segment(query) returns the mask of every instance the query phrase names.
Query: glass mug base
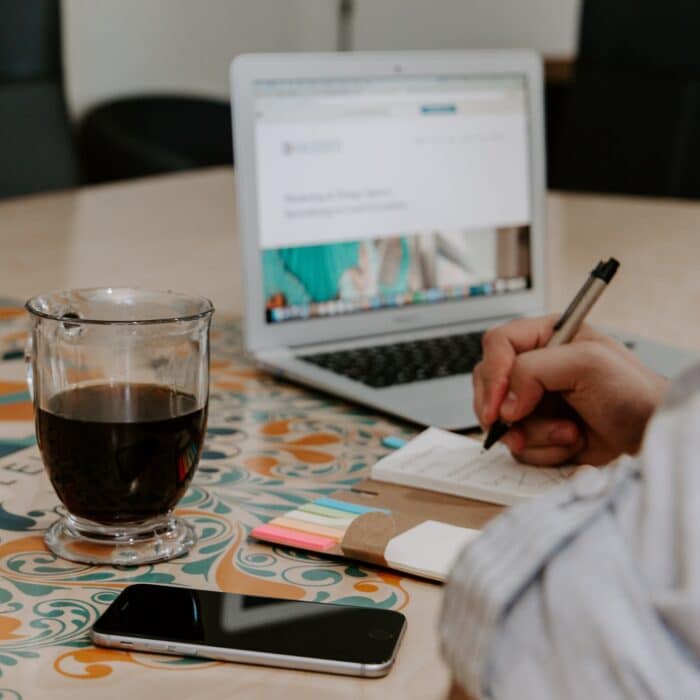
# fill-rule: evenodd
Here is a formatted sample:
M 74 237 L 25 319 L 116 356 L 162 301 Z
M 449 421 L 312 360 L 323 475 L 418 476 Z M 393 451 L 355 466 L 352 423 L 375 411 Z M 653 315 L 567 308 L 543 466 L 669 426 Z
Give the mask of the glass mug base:
M 126 566 L 133 566 L 169 560 L 186 554 L 196 542 L 196 536 L 192 527 L 182 519 L 168 515 L 139 523 L 116 526 L 107 526 L 69 515 L 65 515 L 50 526 L 45 535 L 45 543 L 53 553 L 60 557 L 76 562 L 99 565 L 104 564 Z

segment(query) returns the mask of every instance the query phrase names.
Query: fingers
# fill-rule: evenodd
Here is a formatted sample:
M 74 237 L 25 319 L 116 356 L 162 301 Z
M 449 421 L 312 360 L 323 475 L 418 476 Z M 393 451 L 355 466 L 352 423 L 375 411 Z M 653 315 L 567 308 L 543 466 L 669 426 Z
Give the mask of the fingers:
M 536 448 L 527 448 L 518 453 L 514 453 L 515 459 L 527 465 L 542 466 L 557 466 L 577 461 L 577 456 L 585 447 L 582 439 L 579 444 L 567 447 L 556 447 L 556 446 Z
M 665 391 L 665 381 L 652 373 L 619 343 L 584 324 L 572 342 L 564 346 L 545 348 L 554 323 L 553 317 L 518 320 L 489 332 L 483 337 L 484 358 L 474 370 L 474 406 L 481 425 L 487 429 L 497 418 L 513 426 L 503 440 L 519 461 L 547 465 L 569 462 L 605 463 L 624 452 L 633 453 L 637 450 L 647 421 Z M 559 423 L 557 432 L 553 421 Z
M 574 422 L 554 420 L 532 417 L 513 427 L 503 439 L 516 459 L 529 465 L 549 466 L 562 464 L 568 462 L 577 461 L 577 455 L 585 448 L 585 440 L 578 426 Z
M 492 424 L 498 417 L 501 404 L 507 392 L 509 379 L 510 369 L 515 358 L 515 354 L 506 371 L 498 370 L 489 372 L 483 361 L 477 364 L 473 371 L 474 399 L 474 407 L 475 413 L 482 427 L 485 428 Z
M 500 412 L 501 417 L 505 422 L 513 423 L 523 419 L 534 411 L 546 391 L 564 393 L 573 391 L 585 378 L 589 378 L 596 372 L 598 367 L 606 365 L 606 353 L 610 352 L 606 346 L 594 341 L 583 341 L 563 346 L 535 350 L 519 356 L 514 361 L 510 376 L 509 391 L 512 401 L 503 402 Z
M 514 320 L 502 326 L 487 331 L 482 338 L 482 347 L 484 355 L 484 364 L 489 368 L 498 368 L 509 363 L 513 356 L 545 345 L 552 333 L 553 326 L 556 321 L 556 316 L 545 316 L 539 318 Z
M 488 426 L 496 420 L 499 414 L 499 408 L 507 393 L 510 372 L 518 354 L 543 346 L 550 337 L 556 317 L 549 316 L 533 319 L 519 319 L 487 332 L 482 339 L 483 359 L 476 367 L 473 374 L 475 393 L 474 408 L 482 426 Z
M 586 365 L 586 354 L 626 351 L 612 339 L 583 324 L 572 343 L 567 346 L 566 354 L 554 356 L 549 353 L 558 353 L 559 349 L 543 349 L 551 335 L 556 316 L 552 315 L 533 319 L 519 319 L 487 332 L 482 339 L 483 358 L 473 371 L 474 395 L 474 409 L 481 425 L 486 428 L 499 418 L 509 422 L 515 422 L 532 412 L 545 391 L 568 391 L 578 380 L 577 367 Z M 547 360 L 537 355 L 542 352 L 548 353 Z
M 570 447 L 576 444 L 582 436 L 579 426 L 573 421 L 542 418 L 533 416 L 513 426 L 502 440 L 514 452 L 519 453 L 526 449 L 548 447 Z

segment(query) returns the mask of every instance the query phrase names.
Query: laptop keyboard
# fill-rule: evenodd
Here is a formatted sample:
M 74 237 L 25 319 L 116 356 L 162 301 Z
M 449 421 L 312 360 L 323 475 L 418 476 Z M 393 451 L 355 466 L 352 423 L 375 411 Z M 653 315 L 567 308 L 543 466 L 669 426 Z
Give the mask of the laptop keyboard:
M 376 346 L 302 356 L 298 358 L 372 387 L 379 388 L 471 372 L 482 356 L 481 343 L 483 332 L 469 333 Z

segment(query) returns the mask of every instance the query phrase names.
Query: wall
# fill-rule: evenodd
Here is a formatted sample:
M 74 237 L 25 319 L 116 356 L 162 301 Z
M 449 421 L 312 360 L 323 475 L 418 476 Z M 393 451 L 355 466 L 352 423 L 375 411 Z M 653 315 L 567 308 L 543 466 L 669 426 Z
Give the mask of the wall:
M 570 56 L 575 53 L 579 9 L 581 0 L 355 0 L 357 6 L 354 37 L 355 49 L 449 49 L 472 48 L 535 48 L 548 55 Z
M 179 92 L 228 97 L 227 69 L 233 55 L 247 51 L 332 50 L 336 44 L 336 0 L 63 0 L 64 52 L 68 100 L 72 115 L 78 116 L 95 103 L 111 97 L 143 92 Z M 572 55 L 575 50 L 576 19 L 580 0 L 355 0 L 357 6 L 353 36 L 356 49 L 428 49 L 478 47 L 533 47 L 552 55 Z
M 64 61 L 67 94 L 70 111 L 75 117 L 95 103 L 111 97 L 143 92 L 165 92 L 170 91 L 228 97 L 228 66 L 235 54 L 250 51 L 332 50 L 335 45 L 335 4 L 326 0 L 63 0 Z

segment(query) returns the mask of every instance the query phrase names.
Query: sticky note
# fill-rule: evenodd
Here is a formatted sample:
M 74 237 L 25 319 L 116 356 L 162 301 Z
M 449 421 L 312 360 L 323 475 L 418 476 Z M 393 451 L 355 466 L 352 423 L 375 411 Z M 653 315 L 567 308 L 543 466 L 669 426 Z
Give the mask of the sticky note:
M 357 516 L 349 513 L 347 517 L 330 517 L 318 515 L 297 509 L 286 513 L 284 517 L 289 517 L 295 520 L 319 525 L 339 530 L 344 531 L 347 527 Z
M 305 533 L 299 531 L 273 525 L 267 524 L 256 527 L 251 533 L 256 538 L 273 542 L 316 551 L 326 551 L 334 547 L 336 540 L 327 537 Z
M 382 439 L 381 442 L 383 446 L 393 449 L 398 449 L 406 445 L 407 441 L 401 438 L 394 436 L 387 436 Z
M 346 519 L 347 517 L 348 511 L 342 511 L 338 509 L 320 505 L 316 502 L 312 502 L 301 505 L 298 509 L 305 512 L 336 519 Z
M 293 514 L 287 514 L 287 516 L 276 517 L 267 524 L 270 525 L 284 527 L 307 533 L 331 538 L 337 541 L 341 541 L 344 529 L 336 529 L 317 524 L 310 523 L 295 519 Z
M 377 511 L 386 513 L 390 513 L 388 509 L 375 508 L 328 498 L 320 498 L 313 502 L 313 505 L 359 515 L 364 513 Z

